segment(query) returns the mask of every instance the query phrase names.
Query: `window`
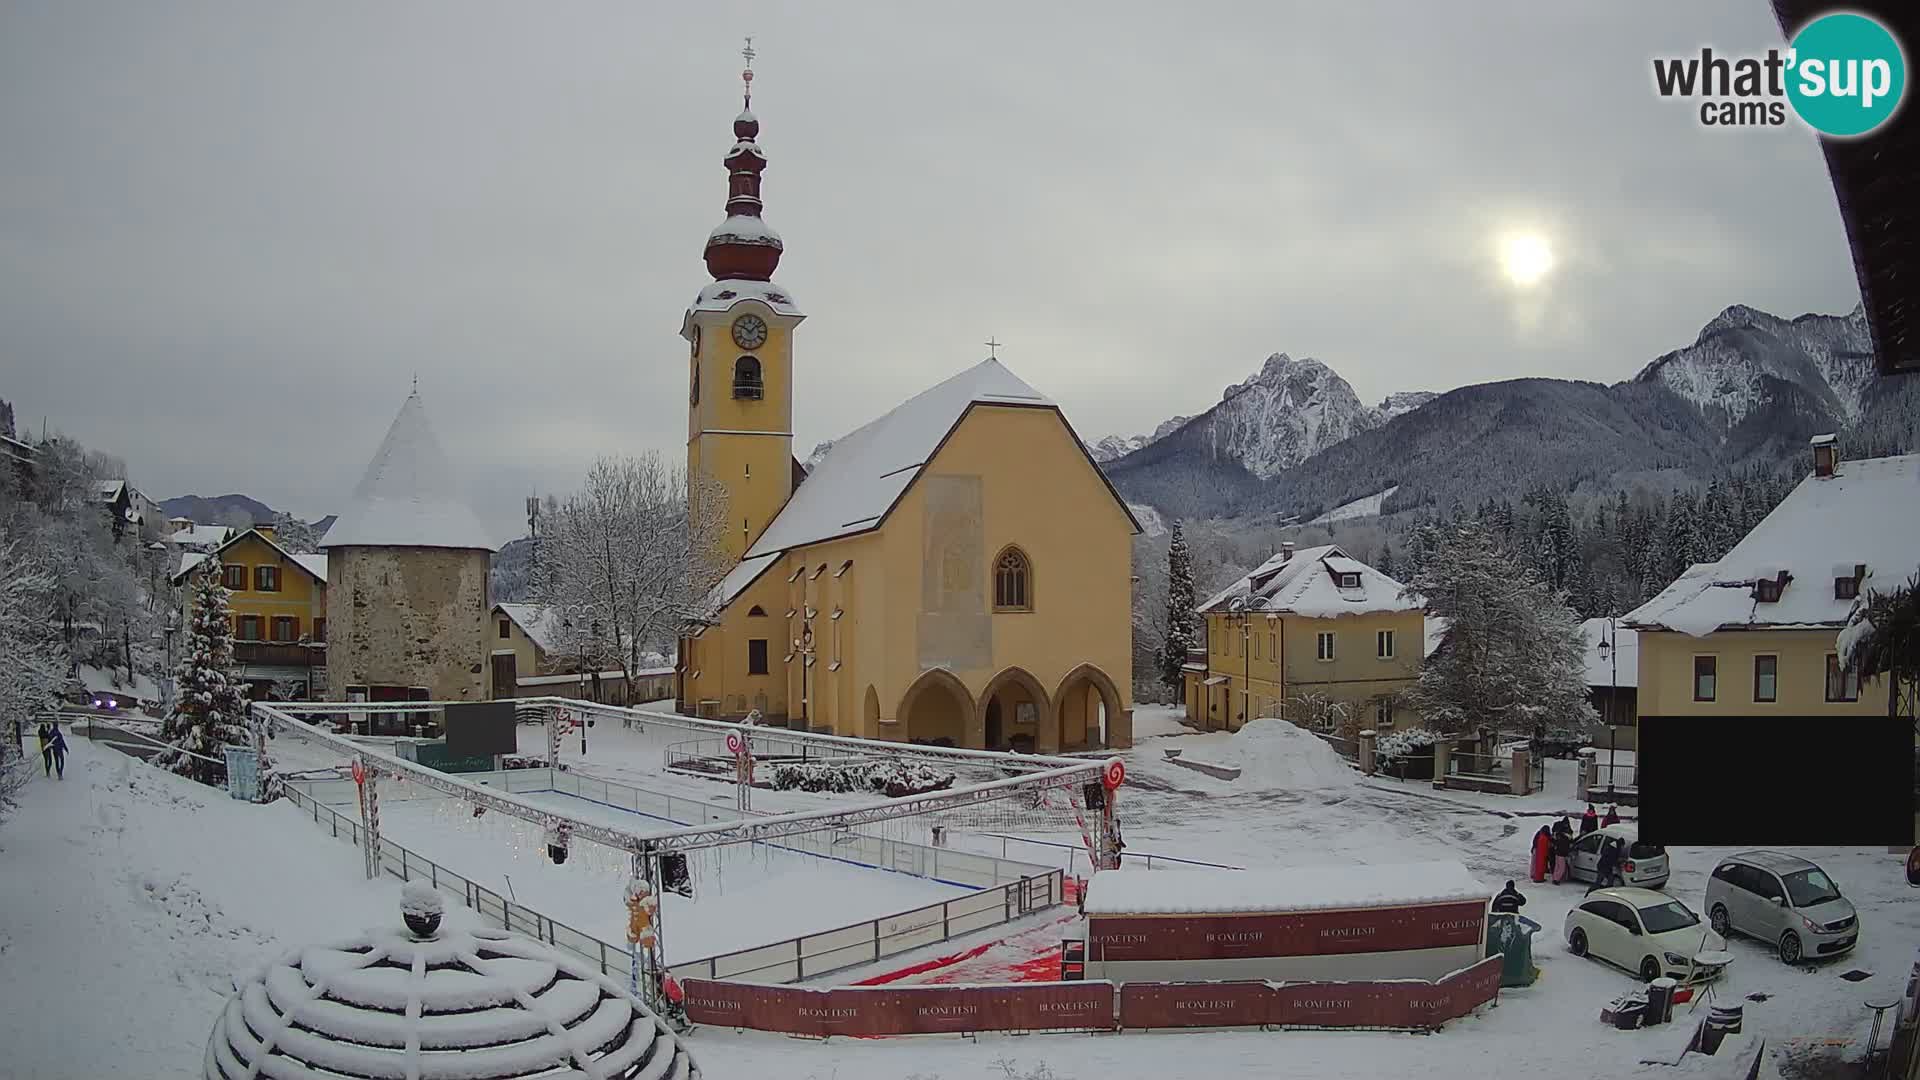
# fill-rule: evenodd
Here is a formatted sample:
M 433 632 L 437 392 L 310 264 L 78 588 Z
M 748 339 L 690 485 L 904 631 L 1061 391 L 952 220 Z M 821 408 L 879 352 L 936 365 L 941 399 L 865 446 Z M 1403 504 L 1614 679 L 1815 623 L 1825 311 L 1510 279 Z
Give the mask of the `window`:
M 285 616 L 275 616 L 272 621 L 271 640 L 278 642 L 296 642 L 299 638 L 299 621 L 297 617 Z
M 1381 659 L 1393 659 L 1395 655 L 1395 630 L 1381 630 L 1376 633 L 1377 656 Z
M 261 640 L 261 617 L 256 615 L 242 615 L 237 618 L 236 629 L 236 636 L 239 640 L 254 642 Z
M 1321 632 L 1316 634 L 1316 658 L 1321 661 L 1332 661 L 1335 657 L 1335 632 Z
M 750 675 L 767 675 L 769 670 L 768 659 L 768 639 L 749 639 L 748 644 L 748 662 Z
M 279 567 L 266 565 L 254 567 L 254 590 L 262 592 L 275 592 L 280 591 Z
M 511 638 L 511 621 L 508 619 L 500 619 L 498 622 L 498 637 L 503 640 Z
M 1764 603 L 1779 602 L 1781 595 L 1781 583 L 1776 579 L 1765 579 L 1756 582 L 1755 600 Z
M 696 360 L 692 368 L 690 380 L 690 405 L 697 405 L 699 401 L 700 389 L 700 369 Z
M 312 640 L 315 642 L 326 642 L 326 625 L 327 621 L 325 617 L 318 617 L 314 619 L 312 633 Z
M 1261 658 L 1261 638 L 1257 635 L 1251 635 L 1252 649 L 1253 658 Z
M 1858 578 L 1851 577 L 1837 577 L 1834 581 L 1834 598 L 1842 600 L 1850 600 L 1858 597 Z
M 753 356 L 741 356 L 736 362 L 734 368 L 733 395 L 737 399 L 760 400 L 763 396 L 762 368 L 759 361 Z
M 748 612 L 748 617 L 766 617 L 766 612 L 762 606 L 754 605 Z
M 1345 589 L 1360 588 L 1360 575 L 1356 573 L 1342 573 L 1337 576 L 1337 587 Z
M 247 586 L 247 570 L 245 566 L 234 564 L 223 565 L 223 576 L 225 588 L 236 591 L 245 590 Z
M 1268 636 L 1268 648 L 1270 657 L 1277 661 L 1280 657 L 1277 645 L 1277 634 L 1271 631 Z
M 1753 694 L 1755 702 L 1777 702 L 1777 679 L 1778 657 L 1771 655 L 1755 656 Z
M 1030 561 L 1018 547 L 1009 547 L 996 559 L 994 573 L 994 606 L 996 611 L 1032 611 Z
M 1859 676 L 1857 672 L 1842 667 L 1836 654 L 1828 654 L 1826 658 L 1826 687 L 1825 700 L 1829 702 L 1854 702 L 1859 700 Z
M 1717 682 L 1717 656 L 1695 656 L 1694 661 L 1694 688 L 1693 699 L 1698 702 L 1710 702 L 1716 700 Z
M 1390 727 L 1393 721 L 1393 704 L 1391 699 L 1383 698 L 1376 702 L 1376 726 L 1381 728 Z

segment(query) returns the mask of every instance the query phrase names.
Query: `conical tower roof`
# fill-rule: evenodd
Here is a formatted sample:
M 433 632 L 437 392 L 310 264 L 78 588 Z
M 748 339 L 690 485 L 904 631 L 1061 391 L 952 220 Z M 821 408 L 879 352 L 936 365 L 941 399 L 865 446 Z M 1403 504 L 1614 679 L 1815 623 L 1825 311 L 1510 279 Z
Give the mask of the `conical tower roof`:
M 372 546 L 429 547 L 497 551 L 497 545 L 458 492 L 451 466 L 429 426 L 417 389 L 409 395 L 354 492 L 352 503 L 322 538 L 321 547 Z

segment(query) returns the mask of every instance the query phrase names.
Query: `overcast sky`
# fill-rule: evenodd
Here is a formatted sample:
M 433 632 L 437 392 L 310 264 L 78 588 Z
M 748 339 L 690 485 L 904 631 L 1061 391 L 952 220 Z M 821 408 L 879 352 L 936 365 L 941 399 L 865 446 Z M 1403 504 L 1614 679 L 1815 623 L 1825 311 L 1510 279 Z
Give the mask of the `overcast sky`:
M 589 3 L 6 2 L 0 9 L 0 391 L 27 425 L 49 424 L 128 461 L 133 480 L 155 497 L 240 491 L 311 518 L 340 508 L 417 374 L 430 420 L 466 473 L 476 510 L 504 537 L 520 534 L 524 494 L 568 489 L 596 455 L 685 448 L 683 310 L 707 279 L 700 252 L 722 212 L 743 34 L 754 33 L 767 219 L 787 241 L 779 278 L 810 315 L 797 337 L 796 451 L 800 456 L 984 356 L 991 335 L 1008 367 L 1059 401 L 1083 438 L 1147 430 L 1171 414 L 1200 412 L 1275 351 L 1323 359 L 1371 403 L 1388 393 L 1534 375 L 1617 382 L 1736 302 L 1784 314 L 1849 311 L 1859 298 L 1817 143 L 1804 129 L 1705 130 L 1692 107 L 1653 95 L 1651 57 L 1774 45 L 1781 37 L 1765 1 L 1583 5 L 1518 3 Z M 1502 242 L 1516 233 L 1545 242 L 1553 268 L 1527 287 L 1503 273 Z

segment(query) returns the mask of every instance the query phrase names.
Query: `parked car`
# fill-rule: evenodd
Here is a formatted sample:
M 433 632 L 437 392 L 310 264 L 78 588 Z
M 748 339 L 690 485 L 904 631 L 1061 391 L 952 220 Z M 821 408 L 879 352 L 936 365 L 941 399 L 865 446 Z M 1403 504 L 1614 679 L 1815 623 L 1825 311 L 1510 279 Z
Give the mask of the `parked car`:
M 1858 912 L 1817 864 L 1796 856 L 1770 851 L 1748 851 L 1725 858 L 1712 872 L 1706 890 L 1706 909 L 1714 930 L 1724 936 L 1740 933 L 1773 944 L 1783 962 L 1796 965 L 1809 957 L 1823 958 L 1843 954 L 1855 947 L 1858 935 Z
M 1572 955 L 1594 957 L 1636 974 L 1645 982 L 1664 975 L 1696 981 L 1717 978 L 1731 960 L 1723 939 L 1678 899 L 1644 888 L 1622 887 L 1598 889 L 1568 913 L 1565 925 L 1566 943 Z
M 1622 856 L 1618 866 L 1624 885 L 1652 889 L 1663 888 L 1670 876 L 1668 857 L 1664 847 L 1640 841 L 1636 824 L 1620 823 L 1603 827 L 1576 840 L 1569 857 L 1570 876 L 1578 881 L 1592 882 L 1595 878 L 1603 844 L 1610 840 L 1623 844 Z

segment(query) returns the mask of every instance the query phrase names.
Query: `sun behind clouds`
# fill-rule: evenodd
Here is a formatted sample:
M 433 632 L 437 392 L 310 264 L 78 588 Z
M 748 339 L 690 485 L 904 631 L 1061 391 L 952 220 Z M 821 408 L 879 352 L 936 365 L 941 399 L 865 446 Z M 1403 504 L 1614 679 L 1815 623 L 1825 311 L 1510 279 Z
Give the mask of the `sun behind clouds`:
M 1519 288 L 1529 288 L 1538 284 L 1553 270 L 1555 263 L 1554 255 L 1546 236 L 1536 232 L 1513 232 L 1503 237 L 1499 246 L 1499 258 L 1502 270 L 1510 283 Z

